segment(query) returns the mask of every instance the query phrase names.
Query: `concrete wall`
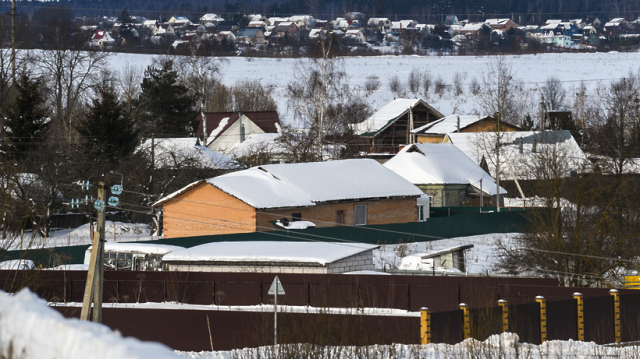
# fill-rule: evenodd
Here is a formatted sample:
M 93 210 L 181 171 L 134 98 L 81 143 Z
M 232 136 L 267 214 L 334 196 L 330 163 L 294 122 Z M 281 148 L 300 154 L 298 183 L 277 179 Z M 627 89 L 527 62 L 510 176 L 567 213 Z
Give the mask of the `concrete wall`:
M 209 265 L 205 264 L 199 265 L 175 264 L 168 264 L 168 271 L 175 271 L 202 272 L 229 272 L 252 273 L 290 273 L 323 274 L 327 274 L 327 267 L 321 266 L 277 266 L 248 264 L 244 265 L 240 264 L 236 265 Z
M 373 250 L 369 250 L 359 254 L 345 258 L 330 264 L 327 269 L 327 273 L 342 273 L 354 271 L 369 270 L 374 270 L 373 257 Z

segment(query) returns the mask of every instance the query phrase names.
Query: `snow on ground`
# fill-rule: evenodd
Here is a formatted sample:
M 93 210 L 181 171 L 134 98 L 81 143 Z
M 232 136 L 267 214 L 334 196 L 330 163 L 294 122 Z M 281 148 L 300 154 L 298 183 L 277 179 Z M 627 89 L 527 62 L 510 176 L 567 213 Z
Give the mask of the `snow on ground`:
M 176 354 L 163 345 L 155 343 L 145 343 L 133 338 L 124 338 L 117 332 L 113 332 L 106 326 L 90 322 L 64 318 L 61 314 L 47 306 L 46 302 L 42 300 L 26 288 L 14 295 L 0 291 L 0 358 L 41 359 L 76 359 L 102 359 L 110 359 L 114 358 L 123 359 L 152 358 L 157 359 L 176 358 Z
M 419 242 L 388 245 L 381 246 L 380 249 L 374 251 L 374 264 L 375 268 L 380 270 L 395 269 L 399 267 L 403 257 L 407 256 L 412 254 L 444 249 L 467 244 L 474 244 L 473 248 L 469 249 L 465 252 L 466 266 L 468 274 L 489 274 L 495 272 L 494 266 L 498 259 L 498 247 L 497 243 L 501 241 L 508 245 L 512 244 L 520 233 L 496 233 L 494 234 L 489 234 L 438 240 L 429 242 Z
M 389 84 L 391 78 L 397 76 L 405 87 L 406 97 L 422 98 L 444 115 L 456 114 L 476 114 L 477 102 L 473 95 L 468 95 L 470 85 L 474 79 L 481 83 L 493 56 L 395 56 L 385 55 L 376 57 L 349 57 L 344 60 L 344 69 L 348 76 L 348 84 L 353 88 L 360 89 L 375 111 L 394 100 L 397 96 L 392 93 Z M 512 66 L 516 80 L 523 82 L 529 94 L 534 97 L 531 106 L 539 106 L 538 91 L 548 78 L 554 76 L 561 80 L 566 89 L 571 93 L 570 87 L 578 87 L 583 81 L 588 90 L 592 90 L 609 82 L 628 76 L 629 71 L 638 71 L 640 60 L 640 52 L 622 53 L 612 52 L 608 53 L 553 53 L 530 55 L 506 56 L 508 63 Z M 255 80 L 274 87 L 273 93 L 278 105 L 279 117 L 289 124 L 293 117 L 287 110 L 286 86 L 294 77 L 298 59 L 232 57 L 221 69 L 221 82 L 228 86 L 234 86 L 238 81 Z M 441 96 L 433 93 L 427 98 L 421 95 L 411 94 L 406 85 L 408 76 L 414 68 L 430 74 L 433 82 L 440 77 L 451 89 L 452 81 L 457 72 L 463 79 L 463 95 L 454 99 L 450 91 Z M 123 68 L 123 64 L 128 64 L 142 71 L 152 63 L 153 55 L 114 53 L 109 58 L 110 67 L 116 72 Z M 364 87 L 368 76 L 377 76 L 381 84 L 378 90 L 370 94 L 365 94 Z M 530 110 L 537 111 L 537 107 Z
M 0 240 L 0 248 L 11 250 L 16 250 L 30 248 L 42 248 L 91 244 L 92 242 L 90 235 L 90 224 L 85 224 L 74 229 L 60 229 L 52 231 L 49 237 L 45 239 L 41 237 L 33 238 L 32 233 L 25 233 L 24 239 L 16 238 L 12 238 L 4 240 Z M 149 237 L 150 229 L 150 224 L 105 221 L 106 230 L 105 235 L 107 242 L 126 242 L 145 241 L 159 239 L 157 236 Z
M 208 305 L 200 305 L 176 303 L 165 302 L 161 303 L 147 302 L 145 303 L 115 303 L 103 304 L 103 307 L 108 308 L 162 309 L 171 310 L 196 310 L 240 312 L 261 312 L 274 313 L 274 306 L 266 304 L 262 305 L 242 306 Z M 321 313 L 327 314 L 356 315 L 395 316 L 412 317 L 420 318 L 420 312 L 409 312 L 403 309 L 385 308 L 341 308 L 323 307 L 301 306 L 278 305 L 278 313 L 308 313 L 312 314 Z M 64 303 L 56 302 L 54 303 L 48 303 L 53 306 L 70 307 L 81 307 L 83 303 L 75 302 Z M 286 292 L 286 284 L 283 285 Z
M 177 352 L 181 358 L 200 359 L 252 359 L 256 358 L 269 359 L 275 359 L 281 357 L 323 357 L 337 359 L 374 358 L 381 359 L 407 359 L 411 358 L 430 359 L 461 358 L 491 359 L 495 358 L 514 359 L 520 358 L 535 359 L 579 358 L 584 359 L 619 358 L 640 358 L 640 346 L 616 347 L 601 346 L 592 342 L 564 341 L 548 341 L 540 345 L 521 343 L 517 334 L 509 333 L 504 333 L 499 335 L 493 335 L 482 342 L 471 338 L 455 345 L 443 344 L 409 345 L 398 344 L 388 345 L 378 345 L 363 347 L 322 347 L 305 344 L 298 344 L 270 346 L 213 352 Z

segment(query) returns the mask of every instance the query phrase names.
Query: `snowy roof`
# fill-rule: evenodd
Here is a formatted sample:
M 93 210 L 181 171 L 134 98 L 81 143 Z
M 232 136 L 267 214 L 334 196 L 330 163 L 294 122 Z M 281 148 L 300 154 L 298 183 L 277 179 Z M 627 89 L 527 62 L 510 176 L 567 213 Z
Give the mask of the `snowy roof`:
M 213 168 L 220 169 L 235 167 L 234 162 L 228 157 L 222 154 L 200 145 L 196 145 L 197 141 L 197 137 L 189 137 L 185 138 L 166 138 L 148 139 L 136 149 L 136 152 L 144 151 L 150 153 L 152 148 L 152 141 L 155 153 L 155 164 L 156 168 L 174 168 L 185 164 L 185 162 L 191 161 L 195 164 Z
M 463 129 L 475 123 L 488 118 L 488 116 L 460 115 L 453 114 L 420 127 L 413 130 L 412 133 L 417 134 L 445 134 L 458 131 L 458 121 L 459 119 L 459 128 Z
M 416 253 L 406 257 L 418 257 L 422 259 L 426 259 L 445 254 L 457 251 L 469 249 L 475 246 L 472 244 L 462 244 L 464 245 L 452 246 L 454 247 L 443 248 L 422 253 Z
M 546 154 L 553 154 L 559 161 L 563 161 L 567 171 L 558 175 L 565 178 L 570 175 L 569 171 L 583 171 L 589 163 L 587 158 L 569 131 L 561 130 L 559 131 L 530 131 L 500 132 L 501 148 L 507 156 L 518 179 L 534 179 L 533 169 L 537 167 L 536 162 Z M 452 143 L 479 165 L 484 157 L 486 161 L 490 172 L 493 176 L 495 172 L 495 165 L 493 161 L 495 153 L 496 132 L 473 132 L 469 133 L 448 133 L 443 141 Z M 503 158 L 499 169 L 503 176 L 512 177 Z M 536 152 L 533 151 L 534 138 L 536 145 Z M 523 142 L 521 154 L 519 141 Z
M 257 111 L 255 112 L 204 112 L 207 122 L 208 142 L 212 142 L 218 137 L 224 134 L 229 127 L 238 120 L 240 114 L 249 119 L 265 133 L 279 133 L 280 123 L 277 111 Z M 202 117 L 200 113 L 196 118 L 196 122 L 198 123 L 198 128 L 196 131 L 196 136 L 199 137 L 203 135 Z
M 184 249 L 184 247 L 177 246 L 171 245 L 153 244 L 143 243 L 118 243 L 108 242 L 104 244 L 104 252 L 133 252 L 137 253 L 158 254 L 164 254 L 172 252 L 178 250 Z M 86 250 L 89 251 L 92 249 L 92 245 Z
M 471 185 L 489 195 L 496 195 L 496 184 L 492 177 L 453 144 L 432 144 L 422 143 L 408 146 L 404 148 L 399 153 L 384 164 L 384 166 L 416 185 L 439 184 L 458 184 Z M 507 191 L 501 188 L 501 193 L 506 195 Z M 482 187 L 480 182 L 482 179 Z
M 511 20 L 507 18 L 503 18 L 501 19 L 488 19 L 484 22 L 486 23 L 493 26 L 504 25 L 510 21 Z
M 0 270 L 30 270 L 35 269 L 35 265 L 32 260 L 24 259 L 16 259 L 14 260 L 9 260 L 0 262 Z
M 258 209 L 292 207 L 308 207 L 323 202 L 375 198 L 402 197 L 418 197 L 423 193 L 408 181 L 371 159 L 352 159 L 347 160 L 307 163 L 265 165 L 231 173 L 208 179 L 206 182 Z M 196 182 L 162 199 L 154 204 L 156 206 L 192 188 L 202 182 Z
M 357 135 L 368 136 L 374 136 L 395 122 L 399 118 L 409 111 L 409 109 L 421 104 L 434 112 L 442 118 L 442 115 L 425 102 L 419 99 L 396 99 L 383 107 L 367 119 L 364 121 L 355 125 L 354 131 Z
M 240 262 L 255 262 L 279 264 L 301 264 L 325 266 L 337 261 L 360 253 L 378 248 L 379 246 L 369 244 L 355 243 L 309 242 L 301 242 L 255 241 L 253 242 L 221 242 L 209 243 L 170 253 L 163 257 L 164 262 L 215 262 L 219 263 Z
M 223 18 L 216 14 L 205 14 L 198 20 L 203 21 L 225 21 L 224 18 Z
M 484 23 L 467 23 L 459 30 L 462 31 L 477 31 L 481 29 L 486 24 Z
M 245 141 L 236 143 L 224 152 L 233 158 L 239 158 L 260 152 L 264 152 L 272 154 L 282 153 L 287 150 L 276 140 L 282 135 L 279 133 L 261 133 L 257 134 L 251 134 L 246 137 Z

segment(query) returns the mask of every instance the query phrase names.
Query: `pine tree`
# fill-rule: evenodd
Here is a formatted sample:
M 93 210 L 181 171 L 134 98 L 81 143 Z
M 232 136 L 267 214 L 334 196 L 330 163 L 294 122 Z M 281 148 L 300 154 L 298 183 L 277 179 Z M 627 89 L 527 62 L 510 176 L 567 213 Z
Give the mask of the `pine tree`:
M 141 104 L 146 102 L 148 110 L 143 119 L 146 132 L 153 132 L 165 137 L 173 137 L 192 136 L 195 132 L 195 119 L 197 115 L 196 106 L 196 97 L 190 93 L 187 87 L 179 82 L 177 71 L 173 69 L 173 61 L 166 61 L 158 68 L 151 66 L 147 68 L 142 84 Z
M 127 115 L 122 104 L 117 97 L 114 88 L 109 85 L 101 84 L 97 90 L 97 95 L 93 100 L 88 113 L 77 128 L 78 132 L 84 137 L 83 147 L 86 154 L 91 156 L 101 163 L 107 165 L 116 166 L 135 149 L 138 133 L 131 118 Z
M 45 136 L 49 123 L 48 112 L 44 106 L 44 95 L 41 89 L 43 85 L 40 79 L 31 79 L 28 74 L 23 73 L 20 77 L 16 85 L 17 95 L 15 102 L 8 111 L 8 116 L 5 120 L 5 127 L 8 139 L 5 150 L 16 157 L 20 158 Z

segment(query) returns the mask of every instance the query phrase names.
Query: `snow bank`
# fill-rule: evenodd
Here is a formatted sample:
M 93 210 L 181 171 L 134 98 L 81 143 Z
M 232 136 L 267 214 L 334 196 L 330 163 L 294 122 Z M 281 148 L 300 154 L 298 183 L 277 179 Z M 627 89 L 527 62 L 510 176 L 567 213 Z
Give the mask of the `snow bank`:
M 72 359 L 76 358 L 109 359 L 115 358 L 122 359 L 149 358 L 160 359 L 177 357 L 169 348 L 157 343 L 145 343 L 133 338 L 122 338 L 120 334 L 112 331 L 107 327 L 96 323 L 64 318 L 60 313 L 48 307 L 46 303 L 27 289 L 23 289 L 14 296 L 0 291 L 0 358 L 43 359 Z
M 460 358 L 488 359 L 497 358 L 510 359 L 525 358 L 529 359 L 564 358 L 599 359 L 604 357 L 615 358 L 640 358 L 638 345 L 620 348 L 600 346 L 592 342 L 588 343 L 572 341 L 551 341 L 538 345 L 519 343 L 519 337 L 512 333 L 504 333 L 499 335 L 493 335 L 483 342 L 472 339 L 468 339 L 455 345 L 443 344 L 411 345 L 394 344 L 390 345 L 378 345 L 362 347 L 324 347 L 306 344 L 294 344 L 241 349 L 229 351 L 209 352 L 177 352 L 181 358 L 202 359 L 252 359 L 256 358 L 273 359 L 280 357 L 323 357 L 337 359 L 371 358 L 384 359 L 406 359 L 410 358 L 431 359 Z

